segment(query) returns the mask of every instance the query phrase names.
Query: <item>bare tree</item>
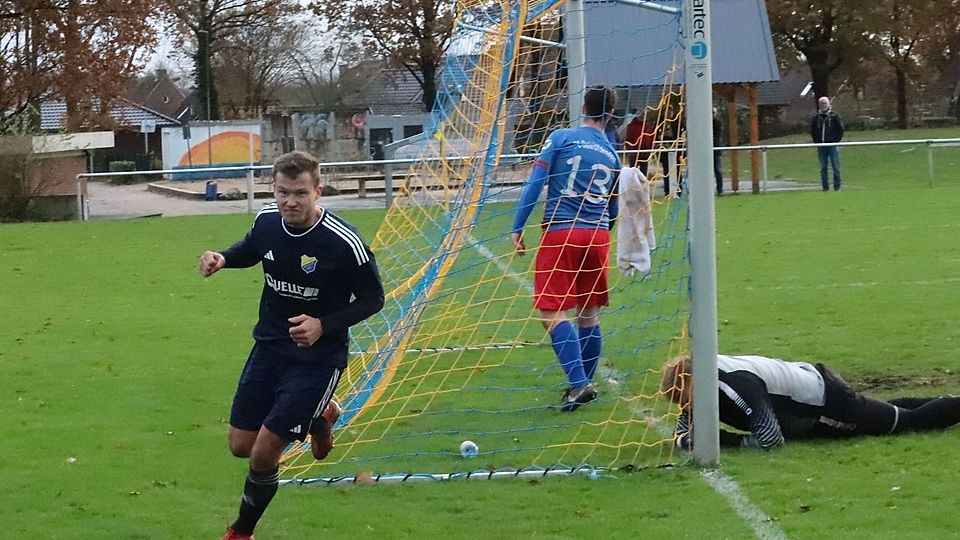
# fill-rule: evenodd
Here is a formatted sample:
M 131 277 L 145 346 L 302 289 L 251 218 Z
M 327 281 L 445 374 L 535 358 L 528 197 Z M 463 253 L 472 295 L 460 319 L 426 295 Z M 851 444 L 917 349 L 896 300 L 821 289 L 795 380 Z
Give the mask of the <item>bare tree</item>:
M 357 106 L 360 91 L 369 82 L 357 72 L 344 68 L 359 63 L 362 57 L 362 49 L 348 40 L 339 40 L 319 48 L 319 54 L 303 55 L 295 55 L 291 59 L 296 71 L 291 90 L 293 97 L 303 103 L 308 103 L 316 106 L 318 110 L 339 111 Z
M 303 10 L 297 0 L 190 0 L 183 2 L 176 0 L 167 0 L 168 4 L 176 7 L 176 21 L 182 40 L 195 44 L 194 61 L 194 77 L 201 118 L 219 119 L 219 96 L 215 82 L 212 63 L 222 51 L 227 41 L 245 30 L 274 24 L 277 20 Z
M 28 109 L 5 119 L 4 134 L 0 136 L 0 222 L 24 221 L 36 217 L 31 206 L 37 198 L 49 194 L 56 185 L 55 177 L 42 173 L 40 160 L 35 152 L 40 149 L 35 148 L 34 135 L 33 115 Z
M 265 25 L 241 29 L 233 36 L 224 40 L 221 52 L 215 64 L 222 86 L 221 102 L 230 116 L 259 115 L 269 103 L 275 100 L 278 90 L 296 79 L 302 58 L 309 58 L 312 54 L 314 29 L 308 23 L 285 16 Z
M 419 83 L 423 91 L 423 104 L 426 110 L 432 109 L 437 93 L 437 80 L 444 52 L 449 44 L 452 33 L 454 12 L 454 3 L 442 0 L 398 0 L 387 2 L 372 0 L 327 0 L 311 4 L 314 12 L 321 16 L 336 30 L 349 35 L 360 35 L 368 50 L 409 71 Z

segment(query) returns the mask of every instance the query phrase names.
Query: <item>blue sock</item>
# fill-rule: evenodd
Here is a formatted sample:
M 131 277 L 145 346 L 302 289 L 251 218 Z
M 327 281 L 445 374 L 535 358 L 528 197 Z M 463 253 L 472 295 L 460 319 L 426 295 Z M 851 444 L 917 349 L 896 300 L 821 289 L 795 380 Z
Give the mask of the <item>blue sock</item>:
M 597 367 L 601 351 L 602 339 L 602 335 L 599 324 L 591 327 L 583 327 L 579 328 L 579 342 L 583 367 L 586 376 L 588 380 L 592 381 Z
M 579 343 L 579 339 L 573 325 L 568 321 L 563 321 L 552 329 L 550 333 L 552 344 L 560 365 L 566 375 L 571 386 L 577 388 L 585 386 L 588 382 L 584 370 Z

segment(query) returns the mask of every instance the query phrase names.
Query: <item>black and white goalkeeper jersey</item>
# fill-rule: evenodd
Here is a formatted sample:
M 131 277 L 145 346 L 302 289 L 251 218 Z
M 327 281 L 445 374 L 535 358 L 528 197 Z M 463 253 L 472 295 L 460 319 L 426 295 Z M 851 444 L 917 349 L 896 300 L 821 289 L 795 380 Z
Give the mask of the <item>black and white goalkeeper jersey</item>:
M 348 328 L 383 309 L 384 293 L 373 254 L 353 227 L 330 212 L 323 210 L 317 223 L 307 230 L 292 229 L 284 223 L 275 202 L 266 205 L 256 217 L 252 228 L 244 238 L 223 252 L 226 268 L 247 268 L 262 262 L 264 278 L 258 321 L 252 333 L 256 341 L 271 350 L 294 359 L 318 362 L 341 368 L 346 366 L 348 351 Z M 320 319 L 324 333 L 312 347 L 298 347 L 289 336 L 290 318 L 303 314 Z
M 767 448 L 782 445 L 785 439 L 804 435 L 817 423 L 826 401 L 824 378 L 816 365 L 804 362 L 791 362 L 759 356 L 736 356 L 718 355 L 719 416 L 721 422 L 750 434 L 742 435 L 722 431 L 720 441 L 722 446 L 749 446 Z M 690 429 L 689 411 L 683 411 L 678 421 L 677 436 L 688 436 Z

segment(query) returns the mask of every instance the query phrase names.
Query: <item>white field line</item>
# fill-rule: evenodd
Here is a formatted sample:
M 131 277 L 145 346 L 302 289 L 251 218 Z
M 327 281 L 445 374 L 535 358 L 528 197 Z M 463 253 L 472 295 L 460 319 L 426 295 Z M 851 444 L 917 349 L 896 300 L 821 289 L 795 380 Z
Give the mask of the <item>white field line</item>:
M 856 226 L 836 228 L 830 229 L 831 232 L 837 232 L 841 233 L 852 232 L 895 231 L 909 231 L 925 229 L 947 229 L 960 227 L 960 223 L 946 223 L 942 224 L 897 225 L 863 226 Z M 750 237 L 766 237 L 790 235 L 790 232 L 783 229 L 767 229 L 765 230 L 750 231 Z
M 737 482 L 717 467 L 716 469 L 701 469 L 700 477 L 722 497 L 740 518 L 744 520 L 753 531 L 756 537 L 761 540 L 786 540 L 787 536 L 768 515 L 751 502 Z M 637 405 L 632 406 L 635 415 L 646 416 L 653 426 L 666 438 L 672 437 L 673 428 L 665 425 L 660 419 L 649 416 Z M 608 369 L 601 372 L 605 376 L 616 377 L 617 373 Z
M 737 483 L 720 469 L 703 469 L 700 475 L 715 491 L 725 499 L 729 505 L 751 528 L 759 540 L 779 540 L 788 538 L 775 522 L 750 501 Z M 500 269 L 504 274 L 512 279 L 532 295 L 533 291 L 531 284 L 525 281 L 518 275 L 512 272 L 508 266 L 474 238 L 471 235 L 468 239 L 482 256 L 488 259 Z M 600 375 L 606 378 L 620 378 L 616 371 L 601 367 Z M 655 420 L 656 425 L 666 438 L 672 436 L 672 430 Z M 634 414 L 647 415 L 635 407 Z
M 525 280 L 519 275 L 513 272 L 509 266 L 471 235 L 467 239 L 480 254 L 494 264 L 505 276 L 510 278 L 520 285 L 527 294 L 533 295 L 534 291 L 532 284 Z
M 748 291 L 771 290 L 819 290 L 845 288 L 861 288 L 887 286 L 893 287 L 912 286 L 936 286 L 951 283 L 960 282 L 960 277 L 947 278 L 928 280 L 917 280 L 887 283 L 875 281 L 842 283 L 836 283 L 809 285 L 784 285 L 764 287 L 748 286 L 742 287 Z
M 771 518 L 749 500 L 739 485 L 729 476 L 720 469 L 702 469 L 700 475 L 716 492 L 725 498 L 731 507 L 751 528 L 758 539 L 765 540 L 779 540 L 788 538 L 785 534 Z

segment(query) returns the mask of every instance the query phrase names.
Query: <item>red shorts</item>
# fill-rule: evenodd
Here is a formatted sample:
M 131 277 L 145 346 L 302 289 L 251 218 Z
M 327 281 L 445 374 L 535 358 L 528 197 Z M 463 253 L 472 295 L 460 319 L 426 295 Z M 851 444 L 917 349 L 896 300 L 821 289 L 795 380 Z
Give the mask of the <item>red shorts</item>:
M 602 229 L 569 229 L 549 231 L 544 234 L 536 257 L 534 285 L 534 308 L 551 311 L 563 311 L 576 307 L 596 307 L 608 305 L 607 265 L 610 245 L 609 230 Z

